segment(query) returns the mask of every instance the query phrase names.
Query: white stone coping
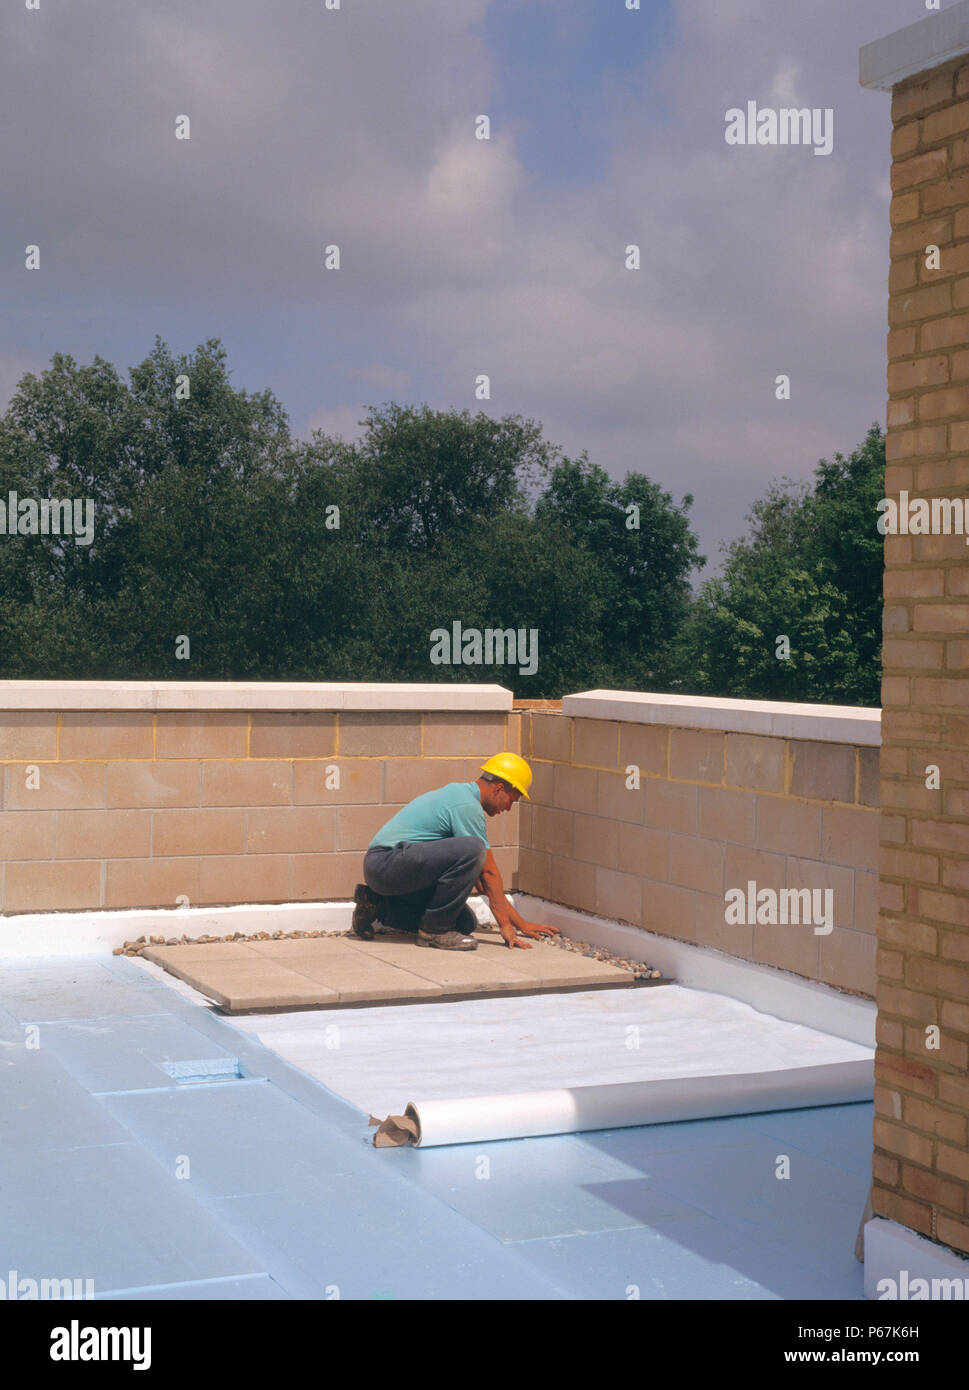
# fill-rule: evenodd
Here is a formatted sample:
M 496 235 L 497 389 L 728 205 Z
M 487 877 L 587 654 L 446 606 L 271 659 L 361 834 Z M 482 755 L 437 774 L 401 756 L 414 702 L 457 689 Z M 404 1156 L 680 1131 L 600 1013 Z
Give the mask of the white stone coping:
M 969 52 L 969 0 L 962 2 L 930 15 L 861 48 L 859 56 L 859 80 L 863 87 L 887 91 L 906 79 L 938 67 Z
M 881 709 L 661 694 L 657 695 L 604 690 L 595 690 L 563 697 L 561 714 L 579 717 L 680 727 L 879 747 L 881 740 Z
M 511 711 L 514 693 L 498 685 L 443 683 L 430 684 L 241 682 L 0 680 L 0 711 L 121 711 L 243 711 Z

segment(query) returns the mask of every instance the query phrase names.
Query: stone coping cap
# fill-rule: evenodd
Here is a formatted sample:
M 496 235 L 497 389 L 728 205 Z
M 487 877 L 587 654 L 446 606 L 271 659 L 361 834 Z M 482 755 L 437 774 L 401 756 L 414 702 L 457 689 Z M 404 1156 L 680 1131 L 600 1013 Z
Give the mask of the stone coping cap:
M 234 682 L 0 680 L 0 710 L 109 711 L 113 710 L 166 711 L 222 710 L 278 711 L 511 711 L 514 694 L 499 685 L 446 683 L 435 684 Z
M 596 690 L 563 697 L 562 715 L 809 740 L 879 746 L 881 741 L 881 709 L 675 695 Z
M 863 87 L 881 90 L 890 90 L 904 80 L 940 66 L 969 52 L 969 0 L 962 0 L 957 4 L 932 14 L 885 37 L 861 47 L 859 57 L 859 80 Z

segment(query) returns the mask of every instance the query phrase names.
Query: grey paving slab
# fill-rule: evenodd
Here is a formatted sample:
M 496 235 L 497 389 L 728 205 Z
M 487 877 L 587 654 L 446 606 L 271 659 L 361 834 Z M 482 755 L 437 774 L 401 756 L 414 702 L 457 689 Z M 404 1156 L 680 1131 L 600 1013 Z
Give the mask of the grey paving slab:
M 338 990 L 286 968 L 253 956 L 252 962 L 209 960 L 186 964 L 174 959 L 163 962 L 165 968 L 228 1010 L 238 1011 L 274 1007 L 287 1008 L 339 1003 Z
M 414 940 L 377 938 L 372 942 L 354 943 L 354 951 L 370 959 L 378 958 L 412 972 L 436 979 L 447 979 L 453 971 L 457 978 L 492 980 L 499 986 L 510 987 L 524 981 L 530 987 L 553 987 L 558 984 L 605 983 L 619 986 L 630 983 L 630 974 L 613 966 L 537 942 L 529 949 L 509 949 L 496 933 L 476 932 L 474 937 L 478 944 L 474 952 L 449 952 L 421 946 Z
M 229 1011 L 273 1007 L 287 1007 L 377 1001 L 392 997 L 429 997 L 441 993 L 437 986 L 359 952 L 345 938 L 319 939 L 310 938 L 271 942 L 206 944 L 199 947 L 158 947 L 146 952 L 147 957 L 216 1000 Z M 224 947 L 227 955 L 218 953 Z
M 0 1200 L 0 1264 L 27 1277 L 74 1277 L 94 1279 L 95 1292 L 267 1272 L 239 1241 L 225 1231 L 213 1214 L 178 1180 L 134 1143 L 25 1154 L 4 1161 Z
M 215 960 L 238 962 L 243 961 L 252 961 L 257 954 L 249 944 L 237 942 L 214 942 L 212 943 L 188 943 L 176 946 L 149 946 L 144 948 L 143 954 L 145 958 L 168 967 L 168 962 L 192 963 Z
M 227 1064 L 236 1055 L 185 1021 L 167 1013 L 145 1017 L 44 1024 L 40 1037 L 43 1045 L 84 1088 L 93 1093 L 173 1086 L 173 1077 L 164 1064 L 221 1060 Z
M 431 1000 L 442 995 L 442 986 L 435 981 L 375 958 L 361 960 L 349 958 L 340 961 L 336 969 L 333 962 L 309 958 L 293 957 L 288 960 L 288 968 L 310 980 L 322 983 L 335 990 L 340 1003 L 426 999 Z
M 387 960 L 370 949 L 371 944 L 358 939 L 333 936 L 328 938 L 286 940 L 255 943 L 254 951 L 310 979 L 327 985 L 337 991 L 341 1003 L 406 998 L 432 998 L 442 993 L 440 986 L 433 981 Z
M 509 957 L 512 968 L 535 978 L 569 986 L 605 984 L 612 986 L 632 985 L 630 973 L 608 963 L 538 941 L 533 942 L 530 949 L 509 948 L 491 938 L 485 938 L 488 948 Z
M 153 947 L 145 952 L 147 957 L 232 1012 L 266 1008 L 308 1007 L 363 1002 L 404 1002 L 428 998 L 541 991 L 563 987 L 620 986 L 633 984 L 629 972 L 540 943 L 527 950 L 510 950 L 495 933 L 475 933 L 479 948 L 472 952 L 454 952 L 419 946 L 418 941 L 378 936 L 371 941 L 336 936 L 247 943 L 209 943 L 198 946 Z
M 252 942 L 250 948 L 251 952 L 284 964 L 296 959 L 327 961 L 360 958 L 362 952 L 366 956 L 370 944 L 358 938 L 331 935 L 323 938 L 295 938 Z
M 476 951 L 454 952 L 419 946 L 414 942 L 375 942 L 371 955 L 410 973 L 433 982 L 449 993 L 492 993 L 498 991 L 534 989 L 535 984 L 525 972 L 515 969 L 508 959 L 513 954 L 506 949 L 502 952 L 480 948 Z

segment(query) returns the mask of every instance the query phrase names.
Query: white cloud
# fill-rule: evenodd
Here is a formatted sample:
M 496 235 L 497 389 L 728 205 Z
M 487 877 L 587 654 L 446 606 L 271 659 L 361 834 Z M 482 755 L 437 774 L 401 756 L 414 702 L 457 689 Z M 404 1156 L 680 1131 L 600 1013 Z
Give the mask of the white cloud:
M 798 93 L 798 78 L 800 71 L 800 65 L 789 61 L 782 64 L 776 72 L 770 86 L 768 100 L 765 104 L 776 108 L 785 107 L 800 107 L 801 103 Z
M 281 353 L 286 310 L 310 308 L 338 347 L 348 395 L 376 393 L 474 409 L 473 376 L 492 376 L 491 414 L 513 410 L 543 420 L 548 435 L 617 473 L 642 467 L 665 486 L 694 491 L 715 535 L 736 533 L 744 510 L 776 472 L 810 470 L 819 453 L 851 448 L 883 405 L 889 102 L 857 86 L 857 46 L 909 21 L 910 0 L 808 0 L 795 7 L 764 0 L 674 0 L 672 43 L 654 52 L 636 75 L 591 75 L 574 106 L 593 93 L 603 104 L 589 116 L 613 134 L 607 161 L 592 184 L 534 182 L 520 159 L 514 113 L 491 110 L 497 62 L 476 33 L 490 0 L 429 0 L 328 12 L 315 0 L 291 0 L 285 15 L 258 0 L 168 0 L 163 11 L 113 0 L 57 14 L 42 43 L 21 17 L 0 19 L 0 64 L 8 112 L 5 187 L 20 190 L 6 205 L 0 232 L 6 245 L 42 242 L 44 277 L 34 298 L 61 307 L 72 297 L 140 305 L 150 335 L 156 304 L 182 304 L 195 325 L 202 305 L 216 334 L 227 306 L 266 338 L 267 378 Z M 822 160 L 808 149 L 730 148 L 723 143 L 724 110 L 751 97 L 772 105 L 835 106 L 835 152 Z M 358 439 L 361 403 L 304 408 L 307 427 Z M 8 255 L 0 284 L 11 303 L 25 302 L 23 269 Z M 335 240 L 344 251 L 342 271 L 323 272 L 321 247 Z M 772 380 L 781 371 L 792 375 L 792 402 L 774 402 Z M 474 117 L 484 111 L 494 118 L 493 140 L 474 140 Z M 623 250 L 632 241 L 642 246 L 642 271 L 623 270 Z M 174 117 L 192 116 L 192 141 L 174 140 Z M 555 0 L 567 33 L 570 0 Z

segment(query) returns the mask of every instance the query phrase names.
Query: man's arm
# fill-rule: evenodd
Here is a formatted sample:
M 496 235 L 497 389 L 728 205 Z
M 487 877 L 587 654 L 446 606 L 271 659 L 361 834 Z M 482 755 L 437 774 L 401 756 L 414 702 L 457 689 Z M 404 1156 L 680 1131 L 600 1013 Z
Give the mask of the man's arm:
M 508 946 L 530 949 L 529 943 L 518 939 L 517 931 L 526 936 L 535 937 L 544 934 L 557 934 L 557 929 L 528 922 L 523 919 L 506 899 L 500 872 L 490 847 L 479 881 L 487 898 L 501 933 Z

